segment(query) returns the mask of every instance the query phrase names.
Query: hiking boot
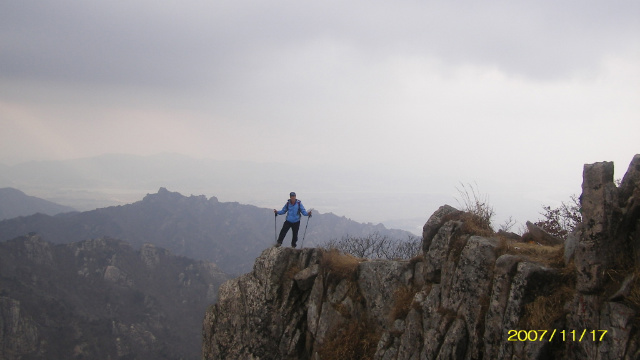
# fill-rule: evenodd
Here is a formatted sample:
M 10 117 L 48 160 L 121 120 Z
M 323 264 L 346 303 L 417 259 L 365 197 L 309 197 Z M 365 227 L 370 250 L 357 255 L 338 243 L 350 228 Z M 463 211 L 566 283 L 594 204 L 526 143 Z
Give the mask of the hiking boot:
M 292 245 L 292 248 L 296 248 L 296 245 Z
M 280 244 L 279 242 L 275 244 L 275 246 L 276 248 L 281 246 L 281 242 Z

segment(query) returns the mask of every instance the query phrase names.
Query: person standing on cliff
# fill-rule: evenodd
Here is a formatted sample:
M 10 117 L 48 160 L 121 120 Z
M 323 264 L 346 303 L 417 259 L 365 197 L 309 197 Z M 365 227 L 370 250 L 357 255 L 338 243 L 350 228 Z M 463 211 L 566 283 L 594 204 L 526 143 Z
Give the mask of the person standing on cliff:
M 279 215 L 288 214 L 281 230 L 275 246 L 277 247 L 281 246 L 284 239 L 289 229 L 292 229 L 292 240 L 291 244 L 292 248 L 296 248 L 300 223 L 301 215 L 307 216 L 311 217 L 312 209 L 308 213 L 299 199 L 297 201 L 295 192 L 290 192 L 290 198 L 280 211 L 274 210 L 274 214 Z

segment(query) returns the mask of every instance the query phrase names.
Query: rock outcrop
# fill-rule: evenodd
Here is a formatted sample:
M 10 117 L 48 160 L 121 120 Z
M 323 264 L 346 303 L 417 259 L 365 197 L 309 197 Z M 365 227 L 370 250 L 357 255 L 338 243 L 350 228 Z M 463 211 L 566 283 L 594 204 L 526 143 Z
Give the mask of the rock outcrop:
M 544 231 L 543 229 L 527 220 L 525 225 L 530 236 L 531 241 L 543 245 L 558 245 L 563 243 L 562 240 Z
M 640 338 L 638 314 L 640 309 L 640 180 L 640 158 L 637 154 L 619 187 L 614 186 L 612 163 L 585 165 L 582 201 L 583 221 L 566 245 L 549 246 L 515 243 L 479 228 L 473 215 L 443 205 L 425 224 L 422 255 L 408 261 L 370 261 L 320 249 L 271 248 L 264 251 L 256 261 L 252 272 L 222 284 L 219 293 L 219 301 L 208 309 L 203 326 L 203 358 L 292 359 L 640 359 Z

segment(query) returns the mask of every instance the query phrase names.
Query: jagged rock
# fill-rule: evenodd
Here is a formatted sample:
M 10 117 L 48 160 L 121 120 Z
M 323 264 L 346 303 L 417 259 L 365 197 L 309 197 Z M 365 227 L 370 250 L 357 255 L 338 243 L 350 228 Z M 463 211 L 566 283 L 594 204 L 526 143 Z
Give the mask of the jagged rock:
M 502 323 L 503 325 L 502 329 L 492 328 L 486 330 L 491 333 L 488 337 L 494 339 L 498 338 L 496 330 L 502 334 L 502 339 L 509 339 L 509 330 L 521 330 L 520 323 L 525 311 L 525 305 L 530 304 L 538 296 L 544 296 L 549 294 L 552 286 L 556 280 L 556 272 L 552 270 L 534 263 L 526 262 L 518 262 L 517 269 L 511 281 L 508 297 L 505 304 Z M 497 344 L 497 358 L 524 358 L 525 349 L 517 342 L 503 341 Z
M 637 312 L 623 304 L 612 302 L 606 302 L 601 309 L 601 318 L 599 328 L 594 330 L 607 329 L 607 334 L 603 335 L 601 343 L 599 340 L 603 332 L 599 331 L 587 334 L 590 338 L 589 340 L 597 344 L 599 343 L 597 359 L 620 359 L 624 358 L 629 340 L 630 340 L 630 334 L 634 327 L 632 323 Z M 598 340 L 597 343 L 594 339 Z
M 299 289 L 303 291 L 309 290 L 313 285 L 315 279 L 319 273 L 319 264 L 315 264 L 310 267 L 306 268 L 295 275 L 294 278 Z
M 566 345 L 571 359 L 586 358 L 600 359 L 633 358 L 634 347 L 627 344 L 637 344 L 640 336 L 632 319 L 637 316 L 638 304 L 618 302 L 625 298 L 626 286 L 637 287 L 637 281 L 632 281 L 629 277 L 618 286 L 611 279 L 621 271 L 632 273 L 640 270 L 635 244 L 635 240 L 639 238 L 640 211 L 637 210 L 635 197 L 640 186 L 640 156 L 636 155 L 632 161 L 620 187 L 616 188 L 613 182 L 613 163 L 607 162 L 585 165 L 584 169 L 583 192 L 581 198 L 583 220 L 575 234 L 578 240 L 574 259 L 577 270 L 576 292 L 571 303 L 567 304 L 567 325 L 568 329 L 606 330 L 607 332 L 602 341 L 573 342 Z
M 393 301 L 396 290 L 403 286 L 408 286 L 412 275 L 409 267 L 409 263 L 405 261 L 387 261 L 377 260 L 361 263 L 358 270 L 358 286 L 361 293 L 365 300 L 370 319 L 376 322 L 381 328 L 386 328 L 389 321 L 389 314 L 393 305 Z
M 431 244 L 431 239 L 435 236 L 439 229 L 442 224 L 444 217 L 451 214 L 460 213 L 460 211 L 451 206 L 447 205 L 443 205 L 437 210 L 432 214 L 423 227 L 423 252 L 427 253 Z
M 636 154 L 632 160 L 620 184 L 619 189 L 619 195 L 621 200 L 624 200 L 624 202 L 620 204 L 621 208 L 625 206 L 625 202 L 633 197 L 637 199 L 637 192 L 640 188 L 640 154 Z
M 449 246 L 454 241 L 453 237 L 456 236 L 455 230 L 461 226 L 461 223 L 457 221 L 450 221 L 439 227 L 437 233 L 430 241 L 430 245 L 424 255 L 424 277 L 426 281 L 431 282 L 439 283 L 441 278 L 442 267 L 447 258 L 447 254 L 449 253 Z
M 53 257 L 51 249 L 51 245 L 47 242 L 43 240 L 37 235 L 26 237 L 23 244 L 26 259 L 40 265 L 48 266 L 52 266 L 54 264 Z
M 124 285 L 130 287 L 134 286 L 133 280 L 129 279 L 126 273 L 115 266 L 109 265 L 105 269 L 103 277 L 105 281 L 109 281 L 113 283 Z
M 415 309 L 411 309 L 403 323 L 403 328 L 399 327 L 393 331 L 402 333 L 397 349 L 398 359 L 418 359 L 419 354 L 415 351 L 421 347 L 423 341 L 422 334 L 422 314 Z
M 577 269 L 577 290 L 586 293 L 593 293 L 602 289 L 605 273 L 609 269 L 616 263 L 615 257 L 619 257 L 619 251 L 624 248 L 616 245 L 612 235 L 613 224 L 620 216 L 616 209 L 618 201 L 616 188 L 613 182 L 613 175 L 614 171 L 612 162 L 601 162 L 603 163 L 588 164 L 584 166 L 581 202 L 583 220 L 579 227 L 579 241 L 576 247 L 575 262 Z
M 20 301 L 4 296 L 0 296 L 0 359 L 6 359 L 17 358 L 23 355 L 42 356 L 39 345 L 40 339 L 38 329 L 33 319 L 23 311 Z
M 307 342 L 312 340 L 319 332 L 323 332 L 327 321 L 333 320 L 329 315 L 334 309 L 317 303 L 315 297 L 309 297 L 313 291 L 323 290 L 323 277 L 318 275 L 311 289 L 300 290 L 293 279 L 294 274 L 288 277 L 286 273 L 292 268 L 304 269 L 310 266 L 318 264 L 320 253 L 315 249 L 306 249 L 299 251 L 288 248 L 268 248 L 256 261 L 253 271 L 223 284 L 219 290 L 219 300 L 207 313 L 204 324 L 203 333 L 205 340 L 203 344 L 203 357 L 212 359 L 235 358 L 256 358 L 267 359 L 290 358 L 303 354 L 309 359 Z M 314 304 L 307 309 L 301 303 L 309 298 Z M 312 324 L 313 331 L 308 330 L 306 324 Z
M 609 298 L 609 301 L 619 301 L 623 300 L 627 297 L 628 297 L 631 291 L 631 288 L 634 283 L 636 279 L 636 274 L 634 273 L 627 276 L 622 283 L 618 291 Z
M 450 257 L 443 270 L 442 293 L 441 306 L 449 311 L 458 314 L 455 316 L 464 318 L 465 331 L 459 331 L 448 334 L 447 337 L 456 336 L 464 336 L 458 340 L 465 344 L 467 356 L 474 358 L 481 357 L 482 340 L 476 330 L 484 320 L 485 313 L 488 305 L 493 275 L 493 265 L 496 259 L 495 251 L 497 247 L 497 241 L 476 236 L 470 237 L 460 255 L 454 270 L 455 259 Z
M 631 274 L 621 283 L 613 278 L 640 271 L 638 256 L 640 249 L 638 200 L 640 196 L 640 157 L 636 156 L 619 190 L 612 182 L 612 167 L 608 162 L 585 166 L 582 201 L 584 221 L 565 244 L 565 267 L 550 261 L 558 269 L 530 259 L 524 254 L 509 254 L 499 240 L 489 235 L 479 236 L 469 233 L 474 227 L 466 223 L 475 219 L 449 206 L 443 206 L 431 216 L 423 229 L 423 256 L 409 261 L 362 261 L 350 273 L 341 275 L 324 260 L 322 250 L 267 249 L 257 258 L 254 272 L 222 285 L 220 301 L 207 312 L 204 324 L 203 359 L 232 358 L 288 359 L 363 358 L 364 354 L 353 351 L 355 346 L 366 344 L 375 352 L 365 357 L 381 360 L 430 359 L 637 359 L 640 354 L 640 332 L 637 326 L 638 306 L 629 294 L 638 291 L 639 281 Z M 348 332 L 354 322 L 366 324 L 377 337 L 376 347 L 371 347 L 370 338 Z M 549 330 L 544 340 L 508 341 L 519 331 L 541 337 L 543 329 Z M 588 341 L 578 339 L 583 332 L 590 337 Z M 594 341 L 605 329 L 607 335 Z M 556 339 L 549 339 L 555 329 Z
M 622 237 L 627 236 L 631 243 L 631 248 L 633 252 L 633 260 L 637 267 L 640 262 L 640 231 L 637 230 L 640 229 L 640 154 L 634 157 L 627 170 L 621 182 L 619 189 L 619 205 L 624 215 L 621 226 L 623 234 L 618 235 Z M 634 229 L 634 231 L 629 231 L 629 229 Z
M 526 223 L 527 230 L 531 237 L 532 241 L 533 241 L 542 245 L 547 245 L 552 246 L 562 244 L 563 242 L 562 240 L 548 233 L 538 226 L 528 221 Z
M 469 357 L 467 354 L 468 348 L 471 344 L 468 343 L 469 334 L 467 330 L 467 325 L 463 319 L 464 318 L 457 317 L 450 326 L 446 334 L 438 355 L 438 359 L 450 359 L 461 360 Z M 477 358 L 473 356 L 470 358 Z
M 568 234 L 564 244 L 564 249 L 563 258 L 565 266 L 569 265 L 572 260 L 574 259 L 576 247 L 579 240 L 578 235 L 574 232 Z
M 153 269 L 160 263 L 160 259 L 161 255 L 165 256 L 169 253 L 163 249 L 158 249 L 155 245 L 148 243 L 144 243 L 140 250 L 141 254 L 141 258 L 148 268 Z
M 518 320 L 511 317 L 505 317 L 505 313 L 509 302 L 511 290 L 511 285 L 518 268 L 518 264 L 522 258 L 512 255 L 506 254 L 501 256 L 496 260 L 494 270 L 494 278 L 491 293 L 490 303 L 485 316 L 485 329 L 484 334 L 485 354 L 485 358 L 492 359 L 496 359 L 501 346 L 506 345 L 504 340 L 508 335 L 508 331 Z

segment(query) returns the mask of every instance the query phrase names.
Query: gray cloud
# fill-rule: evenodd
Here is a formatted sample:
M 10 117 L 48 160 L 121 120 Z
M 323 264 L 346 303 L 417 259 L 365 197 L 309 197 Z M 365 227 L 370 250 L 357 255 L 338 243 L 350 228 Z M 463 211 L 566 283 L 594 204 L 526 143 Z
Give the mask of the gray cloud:
M 448 64 L 473 64 L 499 68 L 508 73 L 542 79 L 568 76 L 581 69 L 597 69 L 605 56 L 638 49 L 636 34 L 640 31 L 637 19 L 640 9 L 638 2 L 560 2 L 556 1 L 516 2 L 462 2 L 418 1 L 386 2 L 382 1 L 302 3 L 292 1 L 258 2 L 190 2 L 176 3 L 143 1 L 121 2 L 43 1 L 39 2 L 5 2 L 0 7 L 1 57 L 2 77 L 46 78 L 57 81 L 134 83 L 143 86 L 216 86 L 242 79 L 243 72 L 275 66 L 272 62 L 286 62 L 292 53 L 300 52 L 315 42 L 333 43 L 373 62 L 384 61 L 391 56 L 408 56 L 434 58 Z M 316 65 L 327 60 L 317 57 Z

